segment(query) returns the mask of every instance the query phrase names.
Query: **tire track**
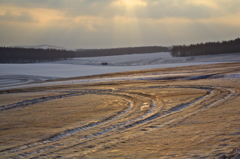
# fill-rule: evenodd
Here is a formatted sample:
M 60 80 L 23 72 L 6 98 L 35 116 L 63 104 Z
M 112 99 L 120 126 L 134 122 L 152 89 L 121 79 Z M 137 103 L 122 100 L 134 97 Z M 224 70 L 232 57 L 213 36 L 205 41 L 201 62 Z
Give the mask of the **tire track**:
M 132 138 L 142 135 L 146 134 L 147 132 L 157 130 L 166 126 L 167 126 L 171 125 L 175 123 L 175 126 L 181 122 L 181 121 L 194 115 L 200 112 L 205 111 L 209 108 L 212 107 L 217 106 L 233 98 L 237 98 L 236 97 L 237 92 L 233 89 L 225 88 L 220 87 L 224 90 L 228 92 L 228 94 L 225 94 L 225 97 L 221 99 L 214 101 L 209 102 L 209 104 L 204 106 L 207 106 L 205 107 L 201 107 L 201 109 L 198 109 L 190 113 L 180 117 L 174 118 L 164 123 L 161 123 L 154 126 L 147 126 L 147 131 L 145 131 L 146 129 L 144 131 L 129 135 L 123 135 L 121 139 L 118 139 L 116 138 L 109 142 L 107 142 L 101 145 L 96 146 L 89 150 L 87 150 L 82 153 L 71 153 L 74 155 L 69 155 L 63 154 L 66 156 L 71 158 L 72 157 L 76 157 L 80 158 L 85 156 L 86 155 L 99 151 L 108 147 L 110 147 L 120 142 L 124 142 L 123 143 Z M 213 99 L 217 96 L 212 94 L 213 96 L 210 98 Z M 205 101 L 201 101 L 201 102 L 196 105 L 204 104 L 202 103 Z M 151 122 L 147 124 L 152 124 L 153 122 L 152 120 Z M 164 114 L 162 117 L 165 118 Z M 51 156 L 52 157 L 56 156 L 55 155 Z M 68 152 L 68 154 L 72 154 L 70 153 Z M 207 95 L 210 96 L 210 95 L 211 94 Z M 171 114 L 167 115 L 170 116 L 170 115 Z M 128 128 L 127 131 L 129 131 Z M 218 89 L 220 88 L 219 86 Z
M 78 156 L 83 156 L 89 153 L 91 153 L 97 151 L 99 149 L 103 148 L 103 147 L 112 143 L 117 144 L 115 143 L 119 142 L 123 140 L 123 138 L 128 138 L 130 137 L 128 134 L 127 136 L 123 136 L 121 140 L 117 137 L 111 141 L 105 144 L 96 144 L 95 141 L 94 140 L 90 140 L 93 141 L 94 141 L 94 144 L 99 145 L 96 149 L 95 147 L 90 145 L 91 146 L 86 146 L 82 148 L 83 150 L 88 148 L 92 150 L 89 150 L 82 153 L 78 153 L 77 157 Z M 187 103 L 185 107 L 181 105 L 181 106 L 175 108 L 177 109 L 173 109 L 169 112 L 158 117 L 164 116 L 168 116 L 172 113 L 176 113 L 174 112 L 179 111 L 184 108 L 190 105 L 203 99 L 204 98 L 206 98 L 211 95 L 207 94 L 206 97 L 201 97 L 197 100 L 194 102 Z M 160 128 L 166 125 L 171 123 L 172 122 L 176 120 L 172 120 L 169 122 L 164 123 L 166 124 L 161 124 L 161 126 L 158 126 L 151 129 L 152 130 L 158 128 Z M 80 143 L 73 146 L 69 148 L 69 149 L 72 148 L 71 149 L 77 146 L 79 146 L 85 144 L 89 144 L 90 141 L 87 142 L 81 143 Z M 124 133 L 132 130 L 128 130 L 131 128 L 125 128 L 125 130 L 120 130 L 123 132 L 116 132 L 117 135 L 121 134 L 119 133 Z M 156 119 L 156 118 L 148 118 L 148 119 L 138 124 L 138 126 L 143 123 Z M 58 152 L 60 152 L 66 150 L 67 150 L 67 152 L 71 154 L 71 152 L 67 149 L 63 149 Z M 108 141 L 110 140 L 106 138 L 110 137 L 107 134 L 105 139 L 104 137 L 101 139 L 108 140 Z M 54 157 L 56 152 L 52 152 L 54 153 L 48 154 L 45 156 L 49 155 L 54 154 L 53 158 Z M 211 94 L 213 96 L 212 98 L 216 97 L 215 95 Z M 131 135 L 131 137 L 136 136 L 136 133 L 135 135 Z M 37 156 L 40 157 L 42 156 Z M 155 115 L 153 116 L 155 117 Z M 142 134 L 141 132 L 140 134 Z M 79 150 L 79 147 L 78 148 Z
M 115 115 L 108 117 L 103 120 L 90 124 L 79 127 L 73 129 L 67 130 L 59 134 L 53 136 L 49 138 L 45 139 L 32 143 L 27 144 L 19 147 L 10 148 L 5 150 L 0 151 L 0 156 L 2 155 L 1 152 L 7 151 L 7 153 L 13 153 L 35 147 L 39 145 L 42 145 L 47 144 L 51 142 L 53 142 L 62 138 L 76 133 L 82 131 L 90 129 L 95 127 L 109 122 L 117 119 L 129 112 L 133 108 L 133 104 L 132 101 L 122 97 L 119 97 L 122 99 L 128 102 L 129 103 L 129 107 L 126 109 L 117 113 Z M 49 100 L 46 99 L 45 101 L 54 100 L 52 99 L 57 99 L 65 97 L 70 97 L 74 96 L 85 95 L 86 93 L 86 92 L 82 93 L 75 93 L 64 95 L 55 96 L 49 97 Z M 97 94 L 106 95 L 106 91 L 102 91 L 101 89 L 101 93 L 97 93 L 94 91 L 88 91 L 87 93 L 90 94 Z M 41 103 L 39 102 L 33 102 L 28 105 L 29 106 L 32 104 Z M 23 106 L 18 106 L 20 107 L 24 107 L 25 105 Z M 18 102 L 21 103 L 25 103 L 23 102 Z M 38 100 L 36 100 L 36 101 L 40 101 Z M 35 99 L 33 100 L 34 101 L 35 101 Z M 41 97 L 40 99 L 42 99 Z M 42 100 L 41 102 L 43 102 Z
M 49 153 L 43 155 L 39 155 L 39 157 L 51 154 L 58 152 L 64 151 L 90 141 L 94 141 L 98 139 L 100 137 L 106 134 L 117 130 L 121 127 L 123 127 L 126 125 L 130 124 L 139 120 L 139 121 L 149 117 L 157 111 L 157 105 L 155 101 L 151 99 L 148 99 L 147 97 L 134 94 L 132 95 L 131 93 L 131 96 L 134 96 L 139 98 L 143 98 L 150 101 L 149 103 L 151 108 L 147 113 L 145 113 L 142 115 L 134 117 L 132 120 L 129 120 L 129 117 L 125 117 L 125 121 L 117 125 L 112 125 L 109 127 L 107 126 L 103 128 L 101 128 L 101 131 L 99 131 L 90 135 L 88 135 L 83 138 L 78 139 L 74 139 L 73 141 L 67 143 L 68 145 L 66 148 L 66 144 L 57 144 L 53 146 L 49 147 L 48 145 L 47 147 L 38 149 L 35 153 L 33 153 L 29 154 L 29 153 L 19 155 L 25 157 L 31 155 L 37 154 L 48 151 L 48 150 L 55 149 L 53 152 L 49 152 Z M 137 112 L 135 111 L 131 113 L 133 115 Z M 60 149 L 56 150 L 59 146 Z M 139 108 L 140 110 L 140 107 Z
M 6 105 L 0 106 L 0 111 L 4 111 L 13 109 L 17 108 L 21 108 L 29 106 L 36 104 L 41 103 L 52 100 L 64 98 L 69 97 L 83 95 L 79 93 L 71 93 L 69 94 L 64 94 L 55 96 L 45 97 L 37 98 L 30 100 L 26 100 L 19 102 Z
M 24 150 L 23 151 L 34 148 L 37 146 L 42 145 L 49 144 L 47 143 L 53 142 L 69 135 L 76 133 L 80 131 L 89 130 L 87 129 L 93 128 L 97 126 L 105 124 L 114 120 L 120 117 L 130 111 L 129 107 L 127 111 L 124 111 L 120 114 L 119 115 L 109 119 L 110 120 L 102 121 L 98 122 L 92 125 L 86 125 L 82 127 L 77 128 L 72 130 L 68 130 L 64 132 L 59 135 L 57 135 L 48 139 L 44 140 L 39 143 L 34 143 L 27 145 L 25 145 L 19 148 L 15 148 L 7 151 L 9 152 L 7 153 L 13 153 Z M 88 139 L 101 135 L 118 128 L 120 126 L 125 125 L 129 123 L 129 121 L 126 122 L 122 124 L 122 123 L 116 126 L 112 126 L 111 128 L 107 128 L 100 132 L 98 132 L 94 134 L 86 136 L 84 139 Z M 142 116 L 137 118 L 138 119 L 133 119 L 133 121 L 144 118 L 144 117 L 153 112 L 154 109 L 156 109 L 156 104 L 154 104 L 153 106 L 152 104 L 150 111 L 148 112 Z M 127 94 L 120 94 L 120 95 L 125 97 L 124 101 L 125 100 L 129 101 L 130 105 L 131 110 L 133 106 L 133 102 L 125 98 L 132 98 L 132 96 L 128 96 Z M 37 152 L 34 152 L 30 153 L 20 154 L 21 157 L 27 157 L 27 156 L 35 154 Z M 44 151 L 44 152 L 48 150 L 49 148 L 49 146 L 44 147 L 46 148 L 41 148 L 38 150 L 38 153 Z M 130 118 L 127 118 L 124 120 L 128 120 Z M 54 145 L 57 147 L 60 145 Z M 55 147 L 53 146 L 52 146 L 50 147 Z M 74 143 L 76 142 L 75 140 Z M 61 144 L 60 146 L 62 146 Z
M 150 115 L 148 115 L 154 111 L 152 110 L 150 111 L 146 114 L 145 115 L 131 121 L 126 122 L 122 124 L 109 128 L 106 128 L 104 131 L 96 133 L 97 134 L 89 135 L 83 139 L 85 139 L 96 138 L 96 136 L 104 135 L 104 134 L 113 130 L 118 129 L 121 127 L 123 127 L 125 129 L 129 129 L 131 127 L 141 124 L 148 121 L 149 120 L 155 119 L 153 118 L 158 116 L 156 115 L 158 115 L 159 111 L 153 114 Z M 71 146 L 71 147 L 58 150 L 59 151 L 68 150 L 66 149 L 72 148 L 81 144 L 84 144 L 82 143 L 78 144 Z M 156 102 L 155 102 L 151 99 L 155 106 L 153 107 L 156 108 Z M 55 151 L 51 153 L 50 154 L 57 152 Z M 177 108 L 179 109 L 179 105 Z M 86 142 L 87 141 L 83 142 L 86 143 Z M 95 140 L 90 140 L 93 141 Z M 38 152 L 40 151 L 39 149 Z M 145 117 L 146 115 L 146 119 Z M 81 139 L 80 141 L 82 141 Z M 77 142 L 79 142 L 78 140 Z M 88 140 L 87 142 L 89 142 Z
M 136 136 L 144 132 L 136 133 L 138 134 L 123 136 L 128 132 L 139 129 L 143 130 L 144 126 L 153 124 L 158 120 L 170 117 L 186 109 L 192 109 L 194 110 L 183 117 L 174 118 L 166 122 L 150 127 L 145 133 L 162 127 L 169 124 L 183 119 L 218 104 L 228 100 L 236 93 L 233 89 L 220 87 L 206 86 L 192 86 L 172 85 L 170 86 L 156 86 L 138 87 L 125 89 L 121 89 L 116 91 L 103 90 L 103 91 L 96 90 L 88 91 L 88 93 L 102 95 L 104 94 L 117 96 L 128 102 L 130 106 L 125 110 L 103 121 L 99 121 L 93 124 L 86 125 L 66 131 L 52 137 L 33 143 L 1 151 L 0 156 L 8 156 L 12 154 L 11 158 L 28 157 L 40 157 L 47 156 L 56 157 L 57 154 L 71 151 L 80 146 L 83 150 L 87 148 L 87 150 L 77 154 L 76 156 L 82 156 L 97 151 L 106 145 L 111 144 L 115 144 L 123 140 L 116 136 L 122 135 L 122 139 Z M 148 89 L 152 89 L 155 88 L 177 88 L 181 89 L 186 88 L 201 89 L 206 91 L 206 95 L 196 98 L 189 102 L 180 104 L 173 107 L 166 112 L 162 112 L 164 105 L 163 101 L 161 106 L 157 104 L 156 97 L 141 93 L 132 92 L 128 93 L 124 92 L 127 90 Z M 39 103 L 55 99 L 64 98 L 72 96 L 83 95 L 83 92 L 75 92 L 70 94 L 48 97 L 47 99 L 43 98 L 34 99 L 27 102 L 25 101 L 14 104 L 10 106 L 0 107 L 2 109 L 8 110 L 15 108 L 25 107 L 25 102 L 27 107 L 39 100 Z M 98 130 L 81 138 L 80 132 L 88 132 L 87 130 L 94 129 Z M 148 105 L 149 109 L 146 113 L 142 114 L 140 113 L 141 107 Z M 111 139 L 111 141 L 106 143 L 101 144 L 102 140 L 106 140 Z M 98 146 L 92 146 L 91 146 L 92 142 L 96 145 L 96 141 Z M 133 102 L 139 100 L 141 99 L 140 103 Z M 141 116 L 134 116 L 138 114 Z
M 39 98 L 35 98 L 31 100 L 25 100 L 20 102 L 4 105 L 0 106 L 0 111 L 4 111 L 13 109 L 18 108 L 30 106 L 36 104 L 58 99 L 70 97 L 84 95 L 89 94 L 108 93 L 112 91 L 110 90 L 88 90 L 84 91 L 71 91 L 66 94 L 62 94 L 54 96 L 43 97 Z
M 5 89 L 5 88 L 17 86 L 22 85 L 33 83 L 45 81 L 52 79 L 57 79 L 53 77 L 36 76 L 20 75 L 0 75 L 0 89 Z

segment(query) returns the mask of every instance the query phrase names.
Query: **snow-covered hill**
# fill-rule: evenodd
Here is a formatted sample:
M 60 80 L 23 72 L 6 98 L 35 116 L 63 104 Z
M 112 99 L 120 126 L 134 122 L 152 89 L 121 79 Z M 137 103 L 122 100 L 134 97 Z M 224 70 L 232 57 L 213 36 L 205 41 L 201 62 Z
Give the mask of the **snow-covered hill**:
M 30 83 L 36 81 L 44 81 L 48 79 L 59 78 L 64 78 L 82 76 L 94 75 L 110 73 L 129 71 L 150 69 L 159 68 L 175 67 L 195 65 L 212 64 L 216 63 L 231 62 L 240 62 L 240 53 L 229 54 L 225 54 L 206 56 L 182 57 L 173 57 L 168 53 L 150 53 L 146 54 L 137 54 L 127 55 L 111 56 L 99 57 L 77 58 L 70 60 L 60 61 L 45 63 L 23 64 L 0 64 L 0 87 L 5 87 L 8 85 L 18 85 L 22 82 L 26 83 Z M 103 62 L 108 64 L 106 65 L 102 65 Z
M 17 46 L 13 46 L 15 47 L 28 48 L 45 49 L 54 49 L 67 50 L 67 49 L 63 47 L 50 45 L 44 44 L 40 45 L 36 45 L 30 46 L 31 45 L 27 46 L 24 46 L 26 45 L 20 46 L 21 45 Z
M 179 65 L 179 66 L 183 65 L 187 65 L 197 63 L 202 63 L 229 62 L 240 61 L 240 53 L 227 54 L 211 55 L 198 56 L 180 57 L 172 57 L 170 53 L 168 52 L 159 52 L 161 53 L 156 53 L 136 54 L 124 55 L 108 56 L 92 57 L 76 58 L 69 60 L 51 62 L 51 63 L 64 64 L 85 65 L 100 65 L 103 63 L 107 63 L 108 66 L 129 66 L 129 70 L 132 66 L 139 66 L 150 67 L 147 65 L 158 65 L 158 67 L 167 67 L 169 66 L 165 64 L 170 64 L 174 66 Z

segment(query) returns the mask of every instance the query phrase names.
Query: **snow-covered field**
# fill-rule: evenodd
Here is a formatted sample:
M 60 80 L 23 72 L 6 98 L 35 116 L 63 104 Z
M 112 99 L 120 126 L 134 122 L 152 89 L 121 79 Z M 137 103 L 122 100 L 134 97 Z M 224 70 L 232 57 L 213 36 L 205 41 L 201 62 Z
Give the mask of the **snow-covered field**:
M 77 58 L 70 60 L 50 62 L 48 63 L 21 64 L 0 64 L 0 88 L 5 88 L 11 86 L 22 84 L 31 83 L 37 81 L 43 81 L 48 79 L 73 77 L 93 75 L 111 73 L 129 71 L 150 69 L 157 68 L 178 67 L 183 66 L 198 65 L 219 63 L 228 62 L 235 62 L 240 61 L 240 53 L 230 54 L 211 55 L 205 56 L 183 57 L 172 57 L 170 53 L 166 52 L 167 53 L 153 53 L 143 54 L 121 55 L 116 56 L 94 57 Z M 108 65 L 101 65 L 101 63 L 108 63 Z
M 170 53 L 168 52 L 164 52 L 166 53 L 156 53 L 140 54 L 124 55 L 110 56 L 96 57 L 76 58 L 72 60 L 60 61 L 54 62 L 57 63 L 65 64 L 86 65 L 99 65 L 102 63 L 106 62 L 111 66 L 141 66 L 145 65 L 145 67 L 151 65 L 157 65 L 162 68 L 167 67 L 171 67 L 171 65 L 174 65 L 173 67 L 178 66 L 187 65 L 191 65 L 194 63 L 198 63 L 202 64 L 214 62 L 228 62 L 239 61 L 240 59 L 240 53 L 236 54 L 226 54 L 212 55 L 200 56 L 178 57 L 172 57 Z M 170 65 L 166 65 L 166 64 L 170 64 Z

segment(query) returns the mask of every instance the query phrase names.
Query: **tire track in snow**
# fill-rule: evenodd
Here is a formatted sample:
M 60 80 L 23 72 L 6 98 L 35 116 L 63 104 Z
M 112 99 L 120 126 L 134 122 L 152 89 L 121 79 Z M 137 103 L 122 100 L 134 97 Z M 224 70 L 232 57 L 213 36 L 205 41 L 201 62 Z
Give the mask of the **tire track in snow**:
M 132 120 L 123 122 L 119 124 L 114 125 L 110 127 L 104 127 L 104 130 L 87 136 L 83 138 L 68 143 L 69 146 L 63 143 L 61 145 L 61 138 L 65 138 L 68 136 L 73 136 L 77 134 L 81 131 L 86 131 L 91 128 L 99 127 L 100 126 L 116 120 L 130 112 L 130 107 L 126 110 L 116 116 L 105 121 L 100 121 L 94 125 L 88 125 L 70 130 L 65 131 L 62 133 L 53 137 L 43 140 L 39 143 L 33 143 L 28 145 L 24 145 L 20 147 L 10 149 L 0 152 L 0 156 L 8 155 L 12 153 L 21 152 L 16 156 L 11 157 L 38 157 L 50 155 L 54 156 L 59 152 L 65 151 L 78 146 L 86 147 L 85 145 L 90 144 L 87 142 L 96 142 L 100 139 L 108 138 L 110 136 L 108 134 L 113 132 L 120 134 L 125 132 L 130 131 L 134 128 L 140 127 L 147 124 L 152 123 L 157 119 L 173 115 L 178 112 L 197 103 L 197 105 L 203 105 L 206 100 L 213 100 L 202 108 L 192 113 L 199 113 L 202 109 L 206 109 L 221 102 L 228 100 L 234 93 L 234 91 L 230 89 L 226 89 L 221 87 L 203 86 L 176 86 L 159 86 L 139 87 L 134 89 L 140 89 L 147 88 L 145 89 L 158 88 L 189 88 L 202 89 L 207 91 L 208 93 L 201 97 L 197 98 L 193 101 L 175 106 L 166 112 L 162 113 L 160 108 L 154 99 L 147 97 L 142 94 L 141 95 L 134 93 L 125 94 L 125 96 L 136 99 L 141 98 L 147 101 L 151 108 L 147 113 L 142 115 L 138 117 L 132 118 Z M 148 130 L 153 130 L 164 126 L 181 119 L 177 118 L 160 125 L 154 127 Z M 84 155 L 90 153 L 99 149 L 100 148 L 94 147 L 89 147 L 90 150 L 85 151 L 77 155 Z M 128 99 L 124 98 L 132 107 L 136 107 L 133 101 L 131 101 Z M 111 142 L 116 143 L 120 140 L 116 139 Z M 102 147 L 104 144 L 99 143 L 98 147 Z M 74 93 L 70 95 L 83 95 L 79 93 L 75 94 Z M 220 93 L 214 93 L 217 89 Z M 113 92 L 108 93 L 109 95 L 113 95 Z M 67 95 L 61 98 L 69 97 Z M 100 95 L 105 93 L 99 93 Z M 56 143 L 57 140 L 60 143 Z M 44 100 L 40 102 L 45 102 Z M 26 151 L 22 153 L 21 151 Z M 110 144 L 110 142 L 106 144 Z
M 98 121 L 92 124 L 90 124 L 79 127 L 73 129 L 67 130 L 59 134 L 55 135 L 51 137 L 37 142 L 31 143 L 18 147 L 16 147 L 5 150 L 0 151 L 0 155 L 1 157 L 1 152 L 8 151 L 8 153 L 13 153 L 30 148 L 35 147 L 39 145 L 43 145 L 60 139 L 67 136 L 77 133 L 77 132 L 86 130 L 109 122 L 115 120 L 120 117 L 129 112 L 133 107 L 133 103 L 129 100 L 125 98 L 121 97 L 120 98 L 128 102 L 129 103 L 129 107 L 126 109 L 117 113 L 117 114 L 104 119 L 105 120 Z M 47 101 L 60 98 L 76 96 L 90 94 L 97 94 L 106 95 L 106 92 L 109 90 L 105 91 L 102 91 L 101 89 L 101 93 L 94 91 L 90 91 L 82 93 L 75 93 L 64 95 L 53 96 L 48 98 L 48 100 L 44 97 L 45 101 Z M 38 100 L 43 98 L 38 98 L 40 99 L 35 99 L 32 101 L 36 101 L 38 102 L 33 102 L 28 104 L 27 106 L 29 106 L 33 104 L 39 103 L 44 101 Z M 25 101 L 17 103 L 21 106 L 17 106 L 19 107 L 23 107 L 26 105 L 21 105 L 18 103 L 25 103 Z M 14 102 L 13 106 L 15 104 Z M 13 107 L 16 108 L 18 107 Z
M 79 152 L 71 155 L 67 155 L 67 157 L 83 157 L 88 154 L 95 153 L 93 152 L 99 151 L 106 148 L 106 147 L 110 147 L 120 142 L 124 142 L 134 137 L 135 137 L 146 134 L 147 132 L 156 130 L 173 123 L 176 122 L 178 123 L 187 118 L 191 117 L 191 116 L 203 111 L 206 111 L 208 108 L 216 106 L 225 102 L 231 99 L 231 98 L 235 98 L 237 93 L 236 92 L 234 89 L 225 88 L 221 87 L 217 87 L 217 89 L 221 89 L 227 91 L 228 93 L 224 95 L 224 98 L 220 98 L 219 100 L 212 101 L 208 103 L 205 107 L 200 107 L 200 109 L 198 109 L 192 112 L 180 117 L 174 118 L 164 123 L 158 124 L 154 126 L 148 126 L 148 130 L 133 134 L 124 136 L 120 139 L 115 138 L 115 141 L 113 138 L 113 140 L 101 145 L 97 145 L 97 146 L 89 150 L 84 151 L 83 153 L 79 153 Z M 209 98 L 207 97 L 212 95 L 213 96 L 209 99 L 215 99 L 213 98 L 218 97 L 218 95 L 214 95 L 214 93 L 211 93 L 205 97 L 201 98 L 201 96 L 198 100 L 201 102 L 196 105 L 200 105 L 204 103 L 205 102 L 204 98 Z M 166 114 L 167 116 L 171 116 L 172 113 L 178 113 L 173 110 L 173 112 L 167 112 Z M 165 115 L 162 115 L 162 118 L 165 118 Z M 151 121 L 150 124 L 153 124 L 153 121 Z M 159 121 L 159 118 L 155 118 L 158 119 Z M 221 94 L 220 97 L 222 97 Z M 194 103 L 195 102 L 191 103 L 194 104 Z M 182 109 L 184 108 L 179 108 Z
M 55 150 L 53 151 L 55 152 L 50 152 L 46 154 L 50 154 L 66 150 L 82 144 L 90 141 L 94 141 L 97 140 L 98 137 L 119 129 L 119 128 L 137 121 L 143 120 L 146 118 L 147 118 L 153 114 L 158 113 L 155 111 L 158 111 L 156 102 L 152 99 L 142 96 L 135 94 L 126 94 L 130 97 L 136 97 L 151 101 L 149 103 L 150 109 L 148 112 L 143 114 L 144 115 L 137 116 L 131 120 L 128 118 L 125 119 L 125 122 L 115 125 L 111 125 L 111 127 L 108 127 L 102 128 L 102 131 L 97 132 L 90 135 L 88 135 L 83 138 L 77 139 L 78 140 L 74 139 L 73 141 L 67 143 L 68 145 L 66 148 L 66 144 L 56 144 L 51 146 L 47 146 L 43 148 L 40 148 L 34 152 L 30 153 L 20 154 L 20 156 L 25 157 L 36 154 L 39 154 L 48 151 L 52 149 L 60 148 L 61 149 Z M 45 153 L 43 156 L 46 155 Z M 39 157 L 42 156 L 41 154 Z M 133 115 L 135 114 L 133 113 L 132 113 Z M 61 148 L 62 147 L 63 147 L 65 148 Z M 139 108 L 140 110 L 140 107 Z
M 153 113 L 153 109 L 148 112 L 148 113 L 133 120 L 129 121 L 126 122 L 116 126 L 113 126 L 109 128 L 104 128 L 106 129 L 102 131 L 91 135 L 89 135 L 84 138 L 80 140 L 75 141 L 75 144 L 77 141 L 77 144 L 73 145 L 69 147 L 58 150 L 53 150 L 55 151 L 47 154 L 47 155 L 62 151 L 68 150 L 69 149 L 80 145 L 86 143 L 90 141 L 94 141 L 97 140 L 98 137 L 110 132 L 111 131 L 118 129 L 118 131 L 121 131 L 129 129 L 138 125 L 140 125 L 148 121 L 150 121 L 158 117 L 159 117 L 159 111 Z M 191 104 L 189 103 L 185 104 L 187 105 L 181 104 L 183 105 L 176 106 L 176 108 L 171 111 L 176 111 L 181 109 Z M 154 103 L 152 107 L 155 109 L 156 109 L 157 105 L 155 101 L 152 99 L 148 99 L 153 103 Z M 41 150 L 37 150 L 38 153 L 42 152 Z M 141 97 L 140 95 L 140 98 L 148 98 L 143 96 Z M 84 141 L 84 139 L 89 139 L 86 141 Z M 92 138 L 95 138 L 91 140 L 88 140 Z M 22 154 L 24 157 L 26 154 L 25 155 Z M 78 142 L 81 141 L 81 143 Z M 133 94 L 136 96 L 134 93 Z M 62 146 L 64 145 L 59 145 Z M 53 148 L 52 146 L 51 149 Z M 138 94 L 137 96 L 139 96 Z M 152 115 L 149 115 L 150 114 Z
M 34 143 L 27 145 L 25 145 L 20 148 L 14 148 L 8 151 L 9 153 L 13 153 L 18 151 L 23 150 L 40 145 L 54 141 L 66 136 L 76 133 L 79 131 L 82 131 L 96 126 L 101 125 L 116 119 L 117 118 L 123 115 L 127 112 L 129 111 L 129 109 L 126 111 L 121 113 L 117 116 L 112 118 L 112 119 L 104 121 L 105 122 L 101 121 L 96 123 L 92 125 L 89 125 L 74 129 L 70 130 L 68 130 L 60 134 L 45 140 L 41 142 L 41 144 Z M 145 116 L 140 117 L 140 119 L 149 114 L 152 113 L 153 109 L 157 108 L 155 103 L 153 106 L 152 104 L 150 111 L 144 115 Z M 132 97 L 125 94 L 121 94 L 117 96 L 123 96 L 132 98 Z M 133 103 L 130 101 L 126 99 L 124 100 L 127 100 L 130 104 L 132 109 L 132 107 Z M 103 131 L 101 134 L 101 132 L 93 135 L 94 136 L 96 136 L 104 133 Z M 117 127 L 113 128 L 111 129 L 116 129 Z M 90 138 L 89 136 L 86 138 Z M 135 118 L 134 122 L 136 120 Z M 112 95 L 111 93 L 110 95 Z M 128 120 L 127 118 L 126 120 Z M 127 123 L 129 123 L 128 121 Z M 108 131 L 110 131 L 109 129 Z M 141 99 L 141 96 L 140 97 Z
M 17 108 L 25 107 L 40 103 L 47 102 L 47 101 L 59 99 L 64 98 L 83 95 L 89 94 L 104 93 L 110 92 L 109 91 L 111 90 L 88 90 L 86 91 L 79 91 L 81 92 L 75 91 L 71 91 L 71 93 L 57 95 L 55 96 L 50 96 L 38 98 L 35 98 L 31 100 L 25 100 L 20 102 L 4 105 L 0 106 L 0 111 L 4 111 Z
M 159 116 L 158 117 L 158 118 L 167 116 L 169 116 L 178 112 L 179 111 L 180 111 L 186 107 L 187 107 L 193 104 L 202 100 L 209 97 L 209 96 L 213 96 L 210 98 L 216 98 L 214 97 L 219 96 L 212 93 L 210 93 L 203 97 L 198 98 L 194 101 L 184 104 L 186 105 L 182 104 L 181 105 L 174 107 L 176 108 L 172 109 L 168 112 Z M 104 145 L 108 145 L 113 142 L 115 144 L 120 141 L 123 141 L 118 138 L 120 137 L 116 137 L 115 140 L 116 141 L 110 141 L 109 143 L 103 144 L 96 144 L 95 142 L 95 145 L 98 145 L 97 148 L 90 146 L 86 146 L 81 149 L 86 149 L 88 148 L 92 150 L 88 150 L 82 153 L 78 153 L 77 157 L 78 156 L 83 156 L 94 151 L 98 151 L 95 149 L 100 149 L 104 147 Z M 137 124 L 139 126 L 141 124 L 146 123 L 150 121 L 150 122 L 155 119 L 157 119 L 157 118 L 153 118 L 156 116 L 154 114 L 154 117 L 152 117 L 148 118 L 148 119 Z M 161 126 L 158 126 L 151 129 L 149 130 L 153 130 L 157 128 L 160 128 L 166 125 L 171 123 L 172 122 L 176 120 L 171 120 L 171 122 L 166 122 L 165 124 L 161 124 Z M 69 148 L 73 149 L 71 148 L 78 146 L 79 146 L 83 144 L 89 144 L 89 141 L 86 142 L 77 144 Z M 127 131 L 131 131 L 130 128 L 126 128 L 121 132 L 123 133 Z M 231 94 L 224 99 L 225 100 L 231 96 Z M 211 106 L 216 103 L 214 101 L 213 103 L 208 106 Z M 60 150 L 62 151 L 67 150 L 69 154 L 69 150 L 65 149 Z M 57 152 L 50 153 L 55 156 L 55 153 Z M 128 136 L 124 136 L 123 138 L 129 137 L 129 134 Z M 108 135 L 106 135 L 106 139 L 104 140 L 107 140 Z M 200 104 L 202 103 L 198 103 L 198 105 Z M 96 141 L 92 140 L 90 141 L 94 141 L 94 142 Z M 49 155 L 48 153 L 46 156 Z M 136 135 L 131 135 L 134 136 Z M 37 156 L 40 157 L 42 156 Z M 207 109 L 206 107 L 205 109 Z M 140 134 L 142 134 L 141 132 Z M 78 148 L 79 150 L 79 147 Z

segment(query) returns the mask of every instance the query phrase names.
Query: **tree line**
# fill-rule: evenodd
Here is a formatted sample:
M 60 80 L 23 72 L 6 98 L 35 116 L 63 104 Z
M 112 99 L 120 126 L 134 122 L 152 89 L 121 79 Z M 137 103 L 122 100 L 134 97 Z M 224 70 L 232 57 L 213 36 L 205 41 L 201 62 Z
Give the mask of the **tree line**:
M 103 56 L 122 55 L 127 54 L 136 54 L 147 53 L 164 52 L 168 52 L 170 51 L 168 47 L 156 46 L 144 46 L 142 47 L 137 47 L 119 48 L 101 49 L 95 49 L 77 50 L 75 53 L 75 57 L 86 57 Z
M 29 48 L 25 48 L 7 47 L 0 47 L 0 63 L 30 63 L 45 62 L 52 61 L 63 60 L 72 59 L 74 56 L 74 51 L 63 50 L 57 49 L 47 49 Z
M 75 57 L 85 57 L 104 56 L 121 55 L 126 54 L 141 53 L 162 52 L 169 51 L 168 47 L 148 46 L 146 47 L 142 47 L 122 48 L 100 49 L 89 49 L 77 50 L 73 51 L 61 49 L 50 49 L 32 48 L 10 47 L 0 47 L 0 63 L 29 63 L 46 62 L 51 61 L 64 60 L 71 59 Z
M 235 53 L 240 52 L 240 38 L 236 38 L 238 39 L 233 40 L 218 42 L 209 42 L 205 43 L 195 44 L 187 45 L 189 46 L 183 45 L 173 46 L 172 50 L 172 56 L 180 57 L 183 56 L 190 56 L 209 55 L 218 54 L 231 53 Z
M 238 39 L 220 42 L 211 42 L 196 44 L 192 44 L 187 46 L 185 45 L 181 45 L 173 46 L 171 50 L 169 47 L 157 46 L 130 47 L 126 48 L 121 48 L 99 49 L 81 49 L 73 51 L 74 50 L 54 49 L 29 48 L 13 47 L 0 47 L 0 63 L 29 63 L 44 62 L 71 59 L 77 57 L 84 57 L 107 56 L 117 55 L 132 54 L 150 53 L 159 52 L 171 52 L 172 56 L 189 56 L 208 55 L 228 53 L 233 53 L 240 52 L 240 38 L 236 38 Z

